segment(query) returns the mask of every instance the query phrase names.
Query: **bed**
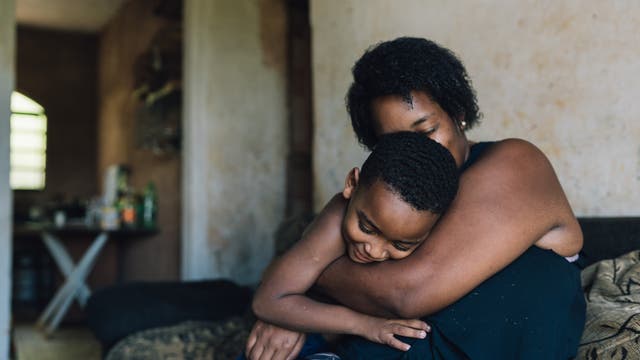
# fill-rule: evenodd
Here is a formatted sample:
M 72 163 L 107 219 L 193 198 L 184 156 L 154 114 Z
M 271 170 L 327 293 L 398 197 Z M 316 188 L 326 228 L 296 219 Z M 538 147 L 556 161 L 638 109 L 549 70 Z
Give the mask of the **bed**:
M 585 268 L 582 273 L 583 286 L 587 302 L 587 321 L 577 359 L 640 359 L 640 217 L 611 217 L 579 218 L 584 236 L 584 248 L 578 265 Z M 242 301 L 235 300 L 234 316 L 216 321 L 192 321 L 204 319 L 186 319 L 179 321 L 173 316 L 172 322 L 161 325 L 162 319 L 154 317 L 155 327 L 139 328 L 125 336 L 121 328 L 117 336 L 112 332 L 107 340 L 98 338 L 105 344 L 106 359 L 133 358 L 165 358 L 169 354 L 176 359 L 199 358 L 230 359 L 241 350 L 253 320 L 247 312 L 249 297 L 245 290 L 233 288 L 235 292 L 240 291 Z M 91 327 L 99 332 L 104 325 L 91 321 L 96 318 L 109 319 L 112 323 L 124 318 L 136 318 L 142 314 L 140 309 L 125 309 L 123 304 L 130 300 L 125 293 L 119 293 L 117 289 L 111 289 L 106 292 L 95 294 L 88 307 Z M 297 238 L 311 218 L 307 216 L 302 219 L 285 222 L 276 235 L 276 245 L 278 252 L 282 252 Z M 154 292 L 153 296 L 143 300 L 145 294 L 140 294 L 139 302 L 148 310 L 155 302 L 162 301 L 161 296 Z M 105 316 L 106 306 L 115 304 L 114 297 L 124 300 L 117 312 L 119 316 Z M 230 296 L 232 292 L 226 289 L 224 293 Z M 104 298 L 107 293 L 113 298 Z M 189 312 L 195 311 L 191 305 Z

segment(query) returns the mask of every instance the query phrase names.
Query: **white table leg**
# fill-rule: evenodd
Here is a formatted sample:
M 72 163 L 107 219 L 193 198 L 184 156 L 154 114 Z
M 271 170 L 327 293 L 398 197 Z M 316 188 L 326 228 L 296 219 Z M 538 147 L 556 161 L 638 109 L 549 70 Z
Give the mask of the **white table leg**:
M 75 264 L 62 244 L 56 237 L 49 233 L 45 232 L 42 235 L 43 240 L 54 260 L 65 277 L 69 277 L 75 268 Z M 80 288 L 76 297 L 81 307 L 84 308 L 91 293 L 91 292 L 87 285 L 83 283 Z
M 57 328 L 63 317 L 66 313 L 74 297 L 84 282 L 106 242 L 108 238 L 107 234 L 103 232 L 99 234 L 85 253 L 75 268 L 67 278 L 63 286 L 58 290 L 40 318 L 37 323 L 38 326 L 46 326 L 44 334 L 49 335 Z

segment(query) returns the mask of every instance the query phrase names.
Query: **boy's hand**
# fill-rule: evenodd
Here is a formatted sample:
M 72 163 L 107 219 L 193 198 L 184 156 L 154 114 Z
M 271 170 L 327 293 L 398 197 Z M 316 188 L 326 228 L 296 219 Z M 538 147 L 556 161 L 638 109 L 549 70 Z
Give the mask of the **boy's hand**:
M 404 343 L 395 337 L 394 335 L 421 339 L 425 338 L 431 329 L 425 322 L 415 319 L 411 320 L 401 319 L 391 319 L 371 318 L 371 322 L 360 335 L 371 341 L 387 345 L 402 351 L 406 351 L 410 349 L 410 345 Z
M 306 337 L 304 333 L 289 330 L 258 320 L 257 320 L 252 329 L 247 341 L 245 352 L 247 359 L 252 360 L 294 360 L 302 348 Z

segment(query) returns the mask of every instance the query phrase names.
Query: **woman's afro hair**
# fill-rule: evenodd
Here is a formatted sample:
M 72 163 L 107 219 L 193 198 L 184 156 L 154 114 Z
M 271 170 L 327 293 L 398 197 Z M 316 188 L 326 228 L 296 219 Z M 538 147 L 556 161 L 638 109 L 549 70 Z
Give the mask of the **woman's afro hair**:
M 388 95 L 398 95 L 410 105 L 412 102 L 411 91 L 423 91 L 444 110 L 453 121 L 465 121 L 467 129 L 473 127 L 481 116 L 471 82 L 461 61 L 449 50 L 427 39 L 408 37 L 402 37 L 390 41 L 382 42 L 368 49 L 352 68 L 353 80 L 346 97 L 346 103 L 353 127 L 359 142 L 371 150 L 377 141 L 374 120 L 371 111 L 371 104 L 374 99 Z

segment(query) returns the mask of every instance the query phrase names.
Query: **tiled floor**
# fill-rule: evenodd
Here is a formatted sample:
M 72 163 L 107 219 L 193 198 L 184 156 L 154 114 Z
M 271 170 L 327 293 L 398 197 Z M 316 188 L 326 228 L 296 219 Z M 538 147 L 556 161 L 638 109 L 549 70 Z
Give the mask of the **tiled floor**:
M 45 338 L 41 332 L 34 328 L 33 324 L 21 324 L 14 327 L 13 337 L 16 353 L 16 360 L 101 360 L 100 345 L 87 328 L 78 326 L 74 327 L 64 327 L 55 332 L 50 338 Z

